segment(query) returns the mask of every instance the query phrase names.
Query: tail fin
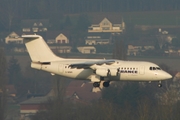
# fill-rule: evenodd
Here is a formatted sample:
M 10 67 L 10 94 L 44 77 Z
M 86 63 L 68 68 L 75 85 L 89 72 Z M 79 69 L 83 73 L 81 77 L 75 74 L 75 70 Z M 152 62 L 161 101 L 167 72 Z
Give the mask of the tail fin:
M 43 62 L 56 61 L 61 59 L 63 59 L 59 57 L 54 54 L 50 49 L 46 43 L 41 36 L 37 35 L 22 35 L 23 39 L 24 37 L 24 42 L 27 49 L 29 53 L 30 57 L 33 63 L 34 62 Z

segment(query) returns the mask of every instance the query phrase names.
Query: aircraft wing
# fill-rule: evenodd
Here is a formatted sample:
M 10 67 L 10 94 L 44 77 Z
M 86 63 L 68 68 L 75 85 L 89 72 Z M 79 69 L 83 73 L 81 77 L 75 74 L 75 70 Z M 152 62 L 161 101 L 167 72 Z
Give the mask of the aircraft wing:
M 79 63 L 71 64 L 70 63 L 69 67 L 74 68 L 90 68 L 90 66 L 95 65 L 101 65 L 105 64 L 110 65 L 116 62 L 114 61 L 116 60 L 102 60 L 98 61 L 91 61 Z

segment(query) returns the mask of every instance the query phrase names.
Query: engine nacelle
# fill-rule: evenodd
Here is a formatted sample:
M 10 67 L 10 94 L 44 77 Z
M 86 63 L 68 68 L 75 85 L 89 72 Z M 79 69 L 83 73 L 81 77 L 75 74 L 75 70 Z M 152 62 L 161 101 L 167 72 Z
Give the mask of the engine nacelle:
M 118 76 L 119 74 L 119 69 L 114 68 L 110 68 L 109 71 L 109 76 Z
M 31 62 L 31 66 L 32 68 L 40 70 L 42 67 L 43 66 L 39 63 L 35 63 Z
M 103 77 L 107 77 L 109 73 L 109 70 L 104 68 L 100 69 L 102 68 L 98 69 L 95 70 L 95 74 L 96 74 Z
M 100 76 L 104 77 L 111 76 L 118 76 L 119 74 L 119 69 L 113 68 L 105 69 L 107 68 L 98 68 L 100 69 L 96 69 L 95 73 Z
M 115 68 L 108 68 L 110 69 L 104 68 L 98 68 L 100 69 L 96 69 L 95 73 L 100 76 L 104 77 L 111 76 L 118 76 L 119 74 L 119 69 Z

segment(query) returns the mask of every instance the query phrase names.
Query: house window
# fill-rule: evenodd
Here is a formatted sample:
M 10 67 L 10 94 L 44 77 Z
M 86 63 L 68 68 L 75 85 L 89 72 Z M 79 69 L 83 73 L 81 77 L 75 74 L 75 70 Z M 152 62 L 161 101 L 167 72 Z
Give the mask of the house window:
M 91 48 L 90 53 L 94 53 L 95 51 L 96 50 L 92 49 Z
M 110 30 L 110 28 L 108 27 L 104 27 L 101 29 L 106 30 Z
M 33 28 L 33 32 L 38 32 L 38 28 Z
M 62 40 L 62 43 L 65 43 L 65 40 Z
M 108 21 L 104 21 L 103 24 L 105 26 L 109 25 L 109 22 Z
M 29 32 L 32 31 L 28 28 L 23 28 L 23 32 Z
M 57 40 L 57 43 L 61 43 L 61 40 Z
M 17 38 L 15 36 L 11 35 L 10 34 L 9 38 Z

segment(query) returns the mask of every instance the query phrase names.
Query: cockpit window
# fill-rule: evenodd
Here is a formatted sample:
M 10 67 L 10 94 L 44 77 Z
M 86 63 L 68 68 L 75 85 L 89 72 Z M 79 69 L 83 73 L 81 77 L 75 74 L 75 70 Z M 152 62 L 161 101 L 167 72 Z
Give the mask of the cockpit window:
M 156 67 L 157 70 L 161 70 L 161 68 L 160 67 Z
M 161 68 L 159 67 L 150 67 L 149 70 L 161 70 Z
M 148 68 L 151 70 L 152 70 L 152 67 Z

